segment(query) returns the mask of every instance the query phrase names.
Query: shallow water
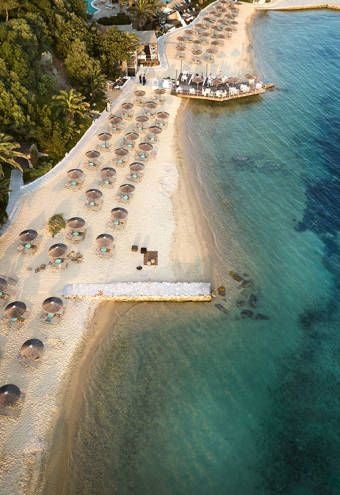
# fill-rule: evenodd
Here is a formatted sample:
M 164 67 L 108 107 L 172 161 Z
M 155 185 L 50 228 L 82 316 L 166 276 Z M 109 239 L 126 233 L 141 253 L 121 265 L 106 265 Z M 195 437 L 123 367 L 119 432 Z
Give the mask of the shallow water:
M 222 313 L 214 304 L 145 304 L 133 306 L 103 341 L 86 390 L 71 455 L 65 457 L 58 473 L 59 481 L 49 480 L 46 494 L 149 494 L 312 495 L 340 493 L 339 370 L 339 261 L 340 183 L 339 179 L 340 91 L 340 16 L 327 10 L 298 13 L 272 13 L 258 17 L 253 27 L 256 65 L 266 80 L 274 82 L 278 89 L 253 102 L 221 106 L 194 103 L 187 107 L 184 125 L 188 131 L 187 144 L 196 143 L 192 150 L 192 166 L 204 188 L 206 216 L 213 219 L 215 239 L 222 271 L 223 259 L 230 259 L 237 272 L 250 274 L 251 286 L 239 291 L 238 307 Z M 244 308 L 268 316 L 269 320 L 241 319 Z

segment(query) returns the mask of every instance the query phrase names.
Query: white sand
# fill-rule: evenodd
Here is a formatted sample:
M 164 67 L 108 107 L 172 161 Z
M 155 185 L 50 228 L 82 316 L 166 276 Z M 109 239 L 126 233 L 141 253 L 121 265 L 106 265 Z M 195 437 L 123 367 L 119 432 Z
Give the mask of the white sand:
M 66 284 L 85 283 L 105 283 L 125 281 L 209 281 L 206 259 L 208 252 L 201 233 L 194 200 L 189 189 L 181 182 L 176 165 L 175 118 L 181 102 L 179 98 L 167 95 L 162 107 L 170 113 L 169 125 L 160 136 L 156 158 L 147 163 L 144 181 L 136 186 L 136 192 L 128 208 L 129 216 L 126 231 L 115 233 L 115 253 L 112 259 L 99 259 L 94 252 L 95 238 L 99 233 L 110 232 L 107 225 L 111 209 L 118 205 L 115 196 L 119 185 L 126 182 L 127 168 L 117 169 L 118 174 L 115 189 L 102 189 L 104 196 L 103 206 L 100 212 L 88 212 L 84 205 L 84 190 L 97 186 L 98 172 L 85 170 L 87 182 L 80 192 L 64 190 L 65 172 L 84 163 L 84 153 L 99 144 L 95 135 L 83 139 L 76 152 L 70 154 L 70 159 L 60 165 L 19 201 L 18 211 L 0 242 L 0 274 L 19 278 L 14 300 L 22 300 L 27 303 L 30 314 L 24 326 L 16 331 L 1 331 L 0 384 L 16 383 L 25 394 L 22 409 L 18 418 L 0 417 L 0 444 L 1 452 L 0 492 L 7 495 L 37 493 L 39 483 L 39 468 L 46 455 L 47 433 L 55 423 L 59 409 L 58 395 L 81 342 L 91 334 L 91 320 L 96 305 L 82 301 L 67 301 L 63 322 L 57 326 L 42 324 L 39 320 L 42 301 L 47 297 L 60 294 Z M 84 254 L 84 262 L 80 264 L 70 263 L 66 271 L 34 273 L 34 268 L 48 261 L 47 250 L 52 244 L 65 240 L 62 233 L 52 239 L 46 230 L 47 219 L 55 213 L 63 213 L 65 217 L 80 216 L 87 220 L 86 239 L 74 248 Z M 234 75 L 249 71 L 247 25 L 254 11 L 253 5 L 241 5 L 238 29 L 226 43 L 218 65 Z M 16 357 L 23 341 L 33 337 L 42 339 L 46 347 L 44 357 L 36 367 L 23 367 Z M 16 248 L 17 235 L 26 228 L 36 228 L 43 239 L 35 256 L 18 255 Z M 141 254 L 131 253 L 131 246 L 134 242 L 159 252 L 159 266 L 145 268 L 140 272 L 135 269 L 142 261 Z M 168 44 L 167 54 L 170 69 L 157 71 L 161 75 L 171 72 L 173 76 L 178 63 L 173 60 L 172 47 Z M 125 101 L 133 101 L 134 84 L 123 93 Z M 101 129 L 109 128 L 103 114 Z M 120 136 L 114 136 L 112 142 L 116 148 Z M 110 153 L 104 155 L 103 165 L 109 160 Z M 132 124 L 127 123 L 124 134 Z

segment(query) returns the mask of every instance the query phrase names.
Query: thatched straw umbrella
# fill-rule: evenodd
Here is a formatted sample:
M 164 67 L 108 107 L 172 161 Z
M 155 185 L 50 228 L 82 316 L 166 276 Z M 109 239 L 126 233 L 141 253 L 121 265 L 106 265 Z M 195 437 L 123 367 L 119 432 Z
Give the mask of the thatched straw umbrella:
M 61 265 L 65 259 L 66 255 L 68 249 L 66 245 L 62 243 L 58 243 L 51 246 L 48 251 L 48 254 L 51 259 L 52 263 L 56 265 Z
M 20 244 L 18 248 L 21 251 L 25 253 L 28 252 L 33 252 L 36 248 L 37 247 L 34 242 L 35 241 L 37 240 L 38 234 L 36 230 L 30 229 L 29 229 L 22 231 L 19 235 L 19 242 Z
M 133 110 L 134 104 L 130 102 L 126 102 L 122 104 L 121 107 L 124 112 Z
M 104 142 L 104 146 L 106 149 L 107 145 L 107 142 L 112 138 L 112 134 L 106 131 L 98 134 L 98 138 L 99 140 Z
M 25 343 L 21 346 L 20 353 L 19 352 L 20 356 L 26 360 L 31 361 L 35 361 L 41 358 L 42 355 L 44 350 L 44 345 L 41 340 L 34 338 L 33 338 L 23 342 Z
M 150 126 L 148 129 L 149 132 L 156 135 L 161 133 L 162 132 L 162 128 L 158 126 L 154 125 L 155 126 Z
M 76 189 L 80 187 L 83 183 L 85 179 L 85 175 L 83 171 L 80 169 L 74 168 L 76 169 L 70 169 L 67 173 L 68 180 L 65 185 L 65 187 Z
M 111 115 L 113 116 L 110 116 L 109 120 L 112 126 L 117 127 L 122 121 L 123 120 L 121 116 L 115 115 Z
M 184 43 L 185 41 L 185 36 L 181 36 L 183 35 L 177 37 L 177 41 L 180 43 Z
M 111 234 L 110 234 L 105 233 L 98 235 L 96 239 L 97 249 L 97 254 L 101 255 L 102 256 L 106 256 L 110 254 L 112 250 L 114 238 Z
M 7 384 L 0 387 L 0 407 L 5 407 L 14 406 L 18 401 L 21 395 L 21 393 L 20 388 L 13 384 Z
M 88 159 L 87 164 L 88 168 L 96 168 L 99 162 L 100 152 L 96 150 L 90 150 L 85 153 L 85 154 Z
M 53 296 L 51 296 L 43 301 L 42 306 L 43 310 L 51 316 L 62 312 L 63 308 L 63 302 L 61 298 Z
M 156 108 L 157 106 L 157 102 L 155 101 L 150 100 L 150 101 L 145 102 L 144 107 L 146 107 L 148 109 L 152 110 Z
M 139 98 L 144 96 L 147 93 L 143 90 L 136 90 L 134 94 Z
M 131 198 L 135 189 L 135 186 L 131 184 L 124 184 L 119 187 L 119 199 L 123 202 L 129 202 L 129 201 Z
M 85 226 L 85 221 L 83 218 L 79 217 L 73 217 L 66 221 L 66 226 L 68 230 L 67 235 L 66 233 L 67 238 L 75 242 L 77 242 L 83 239 L 85 235 L 84 236 Z
M 24 315 L 27 310 L 26 304 L 24 302 L 20 301 L 15 301 L 6 305 L 5 309 L 4 310 L 4 318 L 8 320 L 15 321 L 24 319 Z
M 235 77 L 230 77 L 227 79 L 227 83 L 231 84 L 235 84 L 239 83 L 239 78 Z
M 133 131 L 125 134 L 124 139 L 124 143 L 123 145 L 130 149 L 134 148 L 135 144 L 135 143 L 139 138 L 139 133 Z
M 153 147 L 151 143 L 147 142 L 143 142 L 138 145 L 140 151 L 137 154 L 139 158 L 140 159 L 144 160 L 148 158 L 148 153 L 152 151 L 153 149 Z
M 165 88 L 156 88 L 154 91 L 154 92 L 156 96 L 159 100 L 160 101 L 162 101 L 163 97 L 162 99 L 163 96 L 166 92 Z
M 139 182 L 142 180 L 143 176 L 143 171 L 145 167 L 146 166 L 142 163 L 138 162 L 134 162 L 129 165 L 130 170 L 130 174 L 127 178 L 132 181 L 135 182 Z
M 148 116 L 143 114 L 144 115 L 139 115 L 136 117 L 136 121 L 139 126 L 140 124 L 141 129 L 143 129 L 143 124 L 149 120 L 149 118 Z
M 192 50 L 192 54 L 196 57 L 201 55 L 202 54 L 202 50 L 200 48 L 196 48 Z
M 126 224 L 128 215 L 128 211 L 125 209 L 120 207 L 116 207 L 111 210 L 111 214 L 112 224 L 113 229 L 122 229 Z
M 102 198 L 103 193 L 99 190 L 94 188 L 86 191 L 85 196 L 86 194 L 86 206 L 87 206 L 92 209 L 96 209 L 100 206 Z
M 123 147 L 121 147 L 116 149 L 115 148 L 114 152 L 116 156 L 116 160 L 115 162 L 117 166 L 123 166 L 126 160 L 127 155 L 129 154 L 129 150 Z
M 157 112 L 157 118 L 163 120 L 167 120 L 169 118 L 170 114 L 168 112 L 164 111 L 159 111 L 161 112 Z
M 186 51 L 186 49 L 185 45 L 178 45 L 177 44 L 176 49 L 178 52 L 182 52 Z
M 185 30 L 185 34 L 191 36 L 194 34 L 194 30 L 190 28 Z
M 215 37 L 217 38 L 211 41 L 211 45 L 217 47 L 221 45 L 222 43 L 223 45 L 223 40 L 222 42 L 219 38 Z
M 116 177 L 116 171 L 114 168 L 110 167 L 105 167 L 100 170 L 101 179 L 101 185 L 106 186 L 111 186 L 114 184 Z

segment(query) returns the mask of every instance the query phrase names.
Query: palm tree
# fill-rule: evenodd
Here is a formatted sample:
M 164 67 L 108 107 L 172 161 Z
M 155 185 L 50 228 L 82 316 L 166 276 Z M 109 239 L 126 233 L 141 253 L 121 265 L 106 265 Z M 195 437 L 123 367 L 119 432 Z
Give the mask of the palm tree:
M 28 158 L 25 154 L 19 151 L 20 145 L 14 142 L 12 137 L 3 133 L 0 133 L 0 177 L 4 176 L 2 165 L 4 164 L 9 166 L 15 169 L 22 171 L 21 166 L 17 163 L 16 158 Z
M 161 8 L 162 4 L 161 4 L 160 0 L 136 0 L 134 6 L 129 9 L 129 10 L 132 15 L 137 29 L 142 29 L 146 26 L 148 22 L 154 19 Z
M 84 118 L 87 113 L 90 106 L 85 100 L 85 97 L 81 94 L 72 88 L 68 91 L 62 89 L 57 95 L 53 96 L 53 100 L 56 104 L 57 108 L 61 111 L 61 113 L 65 114 L 68 121 L 73 121 L 77 117 Z
M 6 18 L 6 22 L 8 22 L 9 18 L 9 11 L 12 10 L 13 10 L 19 7 L 19 2 L 16 0 L 1 0 L 0 3 L 0 11 L 5 13 Z

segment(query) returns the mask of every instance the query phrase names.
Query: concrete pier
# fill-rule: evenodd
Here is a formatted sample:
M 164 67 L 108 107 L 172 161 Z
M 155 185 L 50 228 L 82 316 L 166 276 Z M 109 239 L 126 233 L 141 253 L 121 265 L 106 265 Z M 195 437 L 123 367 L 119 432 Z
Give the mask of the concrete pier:
M 70 284 L 65 286 L 63 292 L 64 297 L 69 298 L 79 298 L 83 299 L 90 298 L 96 298 L 105 300 L 122 301 L 171 301 L 175 302 L 198 301 L 211 301 L 211 284 L 203 282 L 118 282 L 107 284 Z

